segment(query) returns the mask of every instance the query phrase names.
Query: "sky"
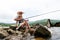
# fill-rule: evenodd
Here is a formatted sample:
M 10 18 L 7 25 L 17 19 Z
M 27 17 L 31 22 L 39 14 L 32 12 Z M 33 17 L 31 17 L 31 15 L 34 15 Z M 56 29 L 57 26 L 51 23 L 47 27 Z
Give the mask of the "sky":
M 23 18 L 27 18 L 33 16 L 42 14 L 47 13 L 49 14 L 42 15 L 37 17 L 27 19 L 30 21 L 33 21 L 45 19 L 51 19 L 60 20 L 60 11 L 57 11 L 55 10 L 60 10 L 60 0 L 0 0 L 0 22 L 7 23 L 15 23 L 14 19 L 17 15 L 18 10 L 19 11 L 23 11 L 24 12 L 23 17 Z M 57 12 L 48 13 L 48 12 L 52 12 L 50 11 L 55 11 Z

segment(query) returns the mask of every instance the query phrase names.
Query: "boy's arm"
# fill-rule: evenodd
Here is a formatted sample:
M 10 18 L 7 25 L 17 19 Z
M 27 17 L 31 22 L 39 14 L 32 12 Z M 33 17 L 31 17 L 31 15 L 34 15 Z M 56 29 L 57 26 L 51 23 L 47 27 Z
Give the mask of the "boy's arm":
M 16 27 L 18 27 L 18 22 L 17 18 L 13 19 L 16 21 L 16 25 L 15 23 Z
M 16 27 L 18 27 L 18 21 L 16 21 Z

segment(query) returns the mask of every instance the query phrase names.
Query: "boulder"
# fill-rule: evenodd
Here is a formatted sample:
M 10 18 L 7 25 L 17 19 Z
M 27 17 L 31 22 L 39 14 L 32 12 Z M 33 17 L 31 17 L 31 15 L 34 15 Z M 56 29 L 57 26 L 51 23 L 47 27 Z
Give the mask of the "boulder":
M 15 31 L 16 31 L 16 26 L 10 26 L 10 30 L 11 29 Z
M 6 31 L 10 34 L 9 35 L 15 34 L 17 32 L 11 29 L 10 29 Z
M 22 37 L 22 35 L 18 35 L 15 34 L 11 35 L 10 35 L 3 39 L 4 40 L 20 40 Z
M 24 32 L 25 31 L 25 27 L 21 28 L 23 27 L 19 27 L 17 30 L 17 31 L 21 31 Z M 14 30 L 15 32 L 16 30 L 16 26 L 10 26 L 10 29 Z
M 9 35 L 6 30 L 0 29 L 0 39 L 2 39 Z
M 37 37 L 49 38 L 51 37 L 51 33 L 48 29 L 41 25 L 37 25 L 39 26 L 35 26 L 37 27 L 35 31 L 34 36 Z
M 7 30 L 7 32 L 11 35 L 16 34 L 17 35 L 22 33 L 22 32 L 17 30 L 15 31 L 11 29 Z

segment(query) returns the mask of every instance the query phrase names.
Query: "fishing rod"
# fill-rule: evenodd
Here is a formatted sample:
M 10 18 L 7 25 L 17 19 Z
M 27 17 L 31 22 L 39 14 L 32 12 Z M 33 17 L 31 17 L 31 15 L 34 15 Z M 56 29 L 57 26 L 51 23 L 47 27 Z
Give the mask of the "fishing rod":
M 45 13 L 38 15 L 32 16 L 24 19 L 34 18 L 35 17 L 44 15 L 55 12 L 60 11 L 60 10 L 56 10 L 54 11 L 53 11 Z

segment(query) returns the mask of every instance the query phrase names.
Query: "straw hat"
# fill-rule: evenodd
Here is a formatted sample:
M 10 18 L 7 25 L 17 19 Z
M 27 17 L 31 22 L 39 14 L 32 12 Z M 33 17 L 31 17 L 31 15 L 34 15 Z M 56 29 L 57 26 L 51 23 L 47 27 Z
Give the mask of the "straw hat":
M 17 14 L 23 14 L 23 12 L 22 11 L 18 11 Z

